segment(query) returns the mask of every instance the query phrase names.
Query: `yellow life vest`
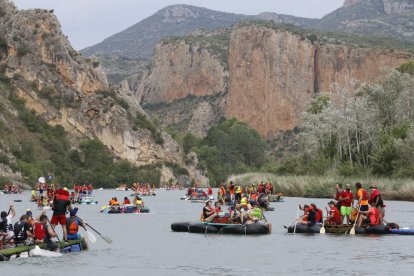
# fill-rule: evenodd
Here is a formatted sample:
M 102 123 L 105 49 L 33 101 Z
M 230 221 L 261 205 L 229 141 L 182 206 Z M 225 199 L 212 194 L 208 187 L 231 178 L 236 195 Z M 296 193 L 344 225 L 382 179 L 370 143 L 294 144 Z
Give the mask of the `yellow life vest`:
M 236 191 L 236 193 L 241 193 L 241 187 L 239 186 L 237 186 Z

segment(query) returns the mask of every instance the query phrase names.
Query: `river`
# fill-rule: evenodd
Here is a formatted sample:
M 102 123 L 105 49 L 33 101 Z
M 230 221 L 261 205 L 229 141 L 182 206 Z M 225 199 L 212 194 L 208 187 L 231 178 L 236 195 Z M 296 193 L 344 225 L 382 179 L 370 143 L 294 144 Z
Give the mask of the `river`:
M 287 234 L 283 226 L 291 223 L 295 218 L 298 204 L 314 202 L 319 206 L 325 206 L 327 199 L 286 198 L 284 203 L 271 203 L 276 211 L 264 213 L 273 226 L 272 234 L 260 236 L 209 235 L 171 232 L 170 225 L 174 221 L 198 220 L 203 204 L 180 200 L 184 191 L 173 191 L 159 190 L 157 196 L 144 198 L 146 204 L 152 212 L 148 214 L 133 214 L 111 215 L 99 213 L 101 203 L 106 203 L 113 195 L 120 199 L 132 193 L 112 190 L 95 191 L 95 195 L 100 204 L 88 206 L 80 205 L 78 215 L 105 235 L 112 238 L 113 242 L 110 246 L 100 239 L 94 244 L 90 244 L 89 251 L 69 254 L 56 258 L 26 258 L 0 263 L 1 275 L 192 275 L 301 275 L 384 275 L 411 274 L 414 268 L 414 257 L 412 253 L 414 242 L 414 236 L 377 236 L 321 235 Z M 401 226 L 414 228 L 414 202 L 405 202 L 387 201 L 386 220 L 396 222 Z M 22 199 L 22 203 L 14 203 L 18 218 L 30 207 L 36 217 L 40 211 L 36 210 L 34 203 L 28 202 L 29 192 L 19 195 L 0 195 L 0 209 L 7 211 L 8 205 L 16 199 Z

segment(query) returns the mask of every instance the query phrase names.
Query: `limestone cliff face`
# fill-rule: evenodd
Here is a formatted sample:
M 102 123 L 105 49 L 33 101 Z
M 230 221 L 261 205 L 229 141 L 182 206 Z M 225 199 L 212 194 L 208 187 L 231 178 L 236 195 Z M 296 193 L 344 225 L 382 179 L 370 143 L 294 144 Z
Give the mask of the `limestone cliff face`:
M 228 49 L 228 66 L 221 67 L 214 57 L 208 53 L 209 47 L 200 44 L 196 51 L 191 51 L 184 41 L 159 45 L 155 58 L 155 67 L 142 89 L 144 95 L 143 102 L 152 102 L 158 104 L 143 107 L 149 112 L 165 118 L 163 122 L 169 125 L 181 124 L 186 121 L 185 130 L 202 137 L 216 119 L 208 114 L 218 114 L 228 117 L 235 117 L 250 124 L 265 138 L 271 138 L 277 136 L 279 132 L 293 129 L 297 125 L 300 116 L 317 92 L 328 92 L 333 83 L 344 86 L 351 82 L 359 85 L 375 81 L 385 66 L 396 67 L 403 62 L 414 58 L 412 54 L 395 51 L 348 46 L 343 42 L 324 37 L 319 38 L 304 32 L 296 32 L 277 27 L 258 24 L 244 24 L 232 29 Z M 180 104 L 191 94 L 199 102 L 194 108 Z M 191 67 L 187 64 L 198 64 Z M 186 50 L 175 51 L 182 48 Z
M 215 57 L 206 49 L 197 43 L 193 44 L 181 41 L 177 43 L 162 43 L 158 44 L 155 50 L 155 56 L 153 60 L 153 69 L 151 75 L 145 81 L 140 90 L 141 100 L 144 104 L 168 103 L 191 96 L 206 96 L 218 93 L 222 93 L 225 89 L 225 82 L 224 69 L 219 60 Z
M 357 80 L 360 84 L 365 83 L 369 83 L 377 79 L 380 74 L 380 70 L 385 67 L 397 67 L 402 63 L 413 58 L 413 55 L 404 53 L 377 49 L 361 48 L 354 48 L 336 45 L 326 45 L 317 47 L 314 72 L 315 72 L 315 92 L 325 92 L 329 91 L 330 85 L 334 83 L 345 85 L 352 80 Z
M 117 103 L 116 98 L 103 96 L 102 91 L 107 91 L 109 88 L 105 73 L 95 61 L 84 58 L 75 51 L 61 32 L 60 24 L 51 11 L 39 10 L 18 11 L 10 1 L 0 0 L 0 36 L 1 40 L 0 61 L 6 75 L 12 78 L 12 85 L 17 88 L 18 95 L 26 100 L 26 106 L 42 116 L 49 124 L 60 124 L 70 133 L 74 147 L 79 140 L 86 137 L 99 139 L 113 152 L 119 157 L 128 160 L 137 165 L 144 165 L 151 164 L 161 161 L 169 161 L 183 165 L 180 146 L 167 134 L 161 133 L 165 143 L 161 145 L 156 144 L 149 130 L 145 129 L 133 130 L 129 113 L 143 112 L 138 104 L 130 104 L 128 111 Z M 125 101 L 129 100 L 128 95 L 132 95 L 126 83 L 114 94 L 120 97 L 124 95 Z M 49 91 L 47 95 L 43 91 Z
M 230 45 L 229 63 L 230 83 L 228 99 L 227 117 L 235 117 L 247 122 L 264 136 L 272 135 L 275 131 L 292 129 L 296 124 L 301 112 L 313 96 L 314 88 L 314 60 L 315 46 L 309 41 L 287 32 L 277 32 L 271 29 L 258 26 L 238 28 L 232 34 Z

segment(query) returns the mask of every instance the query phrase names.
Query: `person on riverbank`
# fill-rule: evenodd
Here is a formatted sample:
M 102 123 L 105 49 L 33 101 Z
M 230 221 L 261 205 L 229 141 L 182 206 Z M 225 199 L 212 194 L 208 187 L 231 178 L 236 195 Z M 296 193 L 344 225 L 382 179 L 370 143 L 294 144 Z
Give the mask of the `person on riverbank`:
M 1 241 L 8 242 L 13 242 L 13 238 L 14 234 L 12 220 L 15 217 L 16 213 L 13 205 L 10 205 L 9 209 L 10 211 L 9 213 L 5 211 L 1 211 L 0 230 L 0 243 Z
M 351 210 L 354 205 L 353 194 L 351 191 L 351 185 L 349 184 L 347 184 L 345 189 L 340 193 L 339 200 L 341 203 L 341 210 L 340 208 L 341 214 L 341 220 L 343 223 L 344 216 L 346 219 L 346 224 L 350 224 L 350 220 Z
M 356 225 L 360 228 L 362 224 L 367 224 L 365 225 L 373 226 L 380 225 L 380 213 L 378 209 L 374 206 L 374 203 L 371 203 L 371 205 L 368 210 L 369 211 L 360 211 L 360 215 L 358 219 L 358 224 Z
M 360 211 L 368 211 L 369 208 L 368 203 L 368 196 L 366 190 L 362 188 L 362 184 L 358 182 L 354 184 L 356 185 L 355 186 L 357 191 L 356 192 L 356 198 L 358 202 L 357 207 L 358 207 Z
M 328 204 L 328 205 L 330 209 L 326 208 L 326 210 L 329 215 L 326 220 L 326 224 L 333 225 L 340 225 L 341 223 L 341 214 L 334 201 L 330 201 Z
M 79 233 L 78 235 L 79 227 L 79 226 L 86 227 L 85 223 L 79 220 L 76 216 L 78 209 L 76 206 L 75 208 L 70 211 L 70 217 L 68 218 L 67 219 L 66 227 L 67 231 L 67 239 L 70 240 L 77 240 L 81 239 L 81 235 Z
M 207 222 L 211 222 L 217 217 L 217 213 L 215 211 L 213 207 L 211 207 L 211 200 L 207 200 L 207 201 L 203 209 L 203 213 L 202 215 L 203 221 Z
M 66 212 L 67 210 L 71 211 L 72 210 L 70 202 L 69 195 L 68 191 L 62 189 L 58 189 L 55 196 L 53 200 L 53 208 L 52 206 L 53 214 L 50 223 L 54 229 L 56 225 L 60 224 L 62 228 L 64 241 L 65 240 L 67 240 L 66 221 Z
M 371 192 L 369 200 L 370 203 L 373 203 L 373 206 L 379 210 L 381 216 L 380 219 L 381 224 L 385 215 L 385 205 L 383 201 L 382 196 L 380 191 L 375 184 L 373 184 L 369 187 L 371 188 Z

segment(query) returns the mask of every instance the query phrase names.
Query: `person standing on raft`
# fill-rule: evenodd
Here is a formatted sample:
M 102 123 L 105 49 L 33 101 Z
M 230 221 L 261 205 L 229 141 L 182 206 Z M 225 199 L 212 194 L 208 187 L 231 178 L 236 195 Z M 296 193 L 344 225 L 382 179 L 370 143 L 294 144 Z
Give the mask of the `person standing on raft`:
M 70 202 L 68 190 L 60 189 L 56 191 L 56 194 L 53 200 L 53 208 L 52 206 L 53 214 L 50 223 L 54 229 L 57 224 L 60 224 L 62 228 L 64 240 L 67 241 L 66 220 L 66 212 L 67 210 L 71 211 L 72 210 Z

